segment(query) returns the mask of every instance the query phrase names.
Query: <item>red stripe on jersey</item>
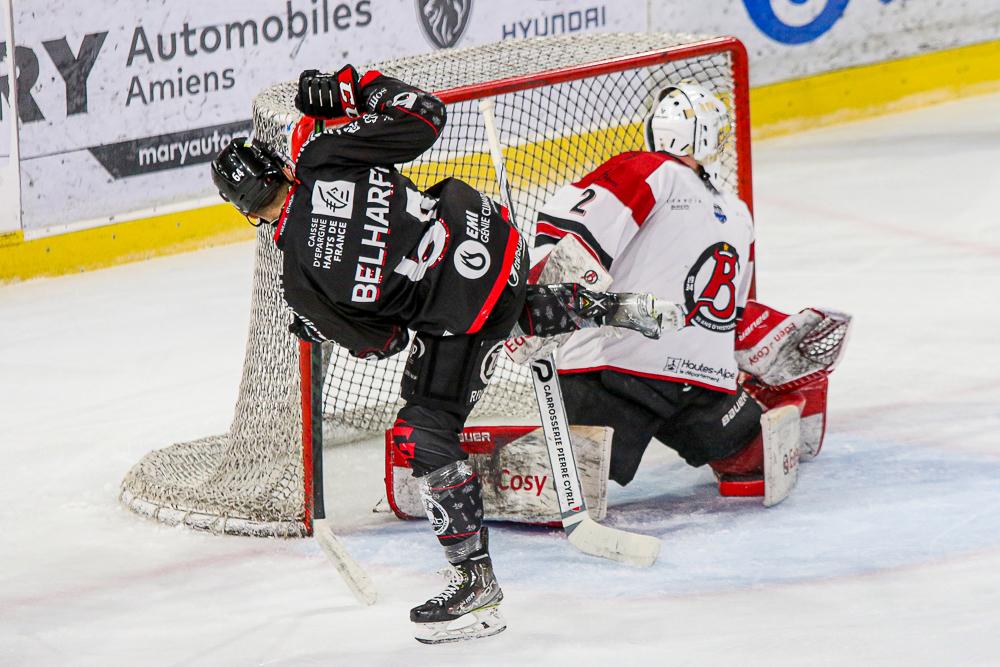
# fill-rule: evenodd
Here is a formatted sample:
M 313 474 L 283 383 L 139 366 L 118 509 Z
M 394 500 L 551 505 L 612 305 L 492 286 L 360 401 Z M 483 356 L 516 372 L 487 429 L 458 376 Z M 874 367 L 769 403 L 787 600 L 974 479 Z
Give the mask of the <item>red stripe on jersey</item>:
M 423 116 L 407 109 L 403 107 L 397 106 L 392 108 L 394 108 L 400 111 L 416 118 L 424 122 L 431 128 L 437 138 L 439 132 L 438 128 L 429 120 Z
M 291 185 L 286 196 L 273 237 L 275 242 L 277 242 L 281 236 L 288 213 L 289 205 L 296 190 L 300 182 L 296 179 Z
M 487 298 L 474 321 L 466 332 L 468 334 L 476 333 L 482 328 L 496 303 L 507 284 L 520 241 L 520 236 L 517 231 L 511 228 L 504 254 L 504 259 L 498 276 Z
M 664 153 L 632 151 L 615 156 L 573 185 L 580 188 L 598 185 L 612 193 L 620 202 L 631 210 L 634 221 L 640 226 L 644 223 L 655 204 L 656 199 L 646 180 L 653 172 L 665 162 L 677 159 Z
M 383 74 L 377 70 L 370 70 L 364 74 L 361 78 L 359 82 L 359 89 L 362 89 L 379 77 Z
M 576 238 L 584 248 L 599 264 L 603 265 L 596 251 L 579 235 L 573 232 L 564 230 L 544 221 L 538 221 L 536 228 L 536 234 L 541 234 L 559 239 L 561 239 L 567 235 Z

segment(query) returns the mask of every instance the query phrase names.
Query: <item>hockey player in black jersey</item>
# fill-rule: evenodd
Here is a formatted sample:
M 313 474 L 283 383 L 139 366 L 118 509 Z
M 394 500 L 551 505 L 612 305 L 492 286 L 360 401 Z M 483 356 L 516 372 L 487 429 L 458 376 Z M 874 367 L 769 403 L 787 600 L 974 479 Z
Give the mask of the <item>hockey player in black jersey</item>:
M 361 76 L 349 65 L 331 76 L 310 70 L 301 73 L 295 105 L 305 115 L 291 130 L 288 161 L 259 143 L 237 138 L 213 162 L 212 176 L 222 196 L 246 215 L 275 225 L 274 240 L 283 253 L 282 289 L 293 316 L 291 331 L 307 341 L 334 341 L 360 358 L 386 358 L 404 350 L 415 332 L 401 383 L 402 406 L 392 432 L 397 447 L 410 457 L 433 528 L 453 569 L 451 581 L 442 593 L 410 611 L 420 641 L 435 643 L 495 634 L 506 628 L 498 609 L 503 594 L 493 574 L 483 517 L 480 481 L 471 471 L 459 446 L 459 432 L 492 375 L 501 344 L 512 332 L 547 335 L 606 324 L 634 329 L 655 338 L 661 327 L 651 295 L 595 293 L 573 285 L 527 286 L 526 244 L 498 204 L 463 182 L 449 177 L 423 192 L 393 166 L 416 159 L 435 142 L 446 123 L 446 107 L 435 97 L 374 70 Z M 327 128 L 323 120 L 345 118 L 348 122 Z

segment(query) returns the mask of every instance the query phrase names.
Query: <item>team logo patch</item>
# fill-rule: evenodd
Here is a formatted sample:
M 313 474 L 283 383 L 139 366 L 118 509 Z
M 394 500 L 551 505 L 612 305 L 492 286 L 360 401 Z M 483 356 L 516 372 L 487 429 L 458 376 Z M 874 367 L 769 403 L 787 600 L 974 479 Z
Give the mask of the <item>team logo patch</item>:
M 720 242 L 707 248 L 693 265 L 685 280 L 684 286 L 685 302 L 687 312 L 686 325 L 695 324 L 711 331 L 724 332 L 733 330 L 736 326 L 736 289 L 735 282 L 739 269 L 739 257 L 735 247 L 725 242 Z
M 454 262 L 459 274 L 468 279 L 473 280 L 480 278 L 488 272 L 491 264 L 491 258 L 485 246 L 481 243 L 473 239 L 467 239 L 456 247 L 454 255 Z
M 317 180 L 312 193 L 312 210 L 313 214 L 348 220 L 352 217 L 355 191 L 355 183 L 347 180 L 329 181 Z
M 499 353 L 504 341 L 500 341 L 486 354 L 481 365 L 480 374 L 480 378 L 483 384 L 488 384 L 496 369 L 498 361 Z
M 586 284 L 590 285 L 594 285 L 598 280 L 598 276 L 597 272 L 591 269 L 585 272 L 582 278 Z
M 421 25 L 426 36 L 436 48 L 447 48 L 455 46 L 463 35 L 467 27 L 472 5 L 472 0 L 417 0 L 417 8 Z
M 414 337 L 409 354 L 409 359 L 415 361 L 423 356 L 425 349 L 425 345 L 422 339 L 418 337 Z
M 450 519 L 443 506 L 431 497 L 429 494 L 423 496 L 424 506 L 433 531 L 437 535 L 443 535 L 450 525 Z

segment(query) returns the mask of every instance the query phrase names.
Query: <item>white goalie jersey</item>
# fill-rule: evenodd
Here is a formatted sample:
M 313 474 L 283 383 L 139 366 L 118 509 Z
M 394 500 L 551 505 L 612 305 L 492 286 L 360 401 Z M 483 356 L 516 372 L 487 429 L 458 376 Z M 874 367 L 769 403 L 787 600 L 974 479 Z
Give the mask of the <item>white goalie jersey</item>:
M 557 359 L 560 373 L 609 370 L 735 392 L 738 372 L 734 352 L 736 322 L 748 297 L 753 273 L 753 222 L 746 204 L 733 194 L 714 190 L 698 173 L 665 153 L 629 152 L 614 157 L 581 180 L 563 188 L 539 211 L 533 263 L 540 261 L 562 237 L 573 236 L 611 273 L 613 292 L 649 292 L 685 308 L 685 326 L 676 332 L 664 332 L 659 340 L 649 340 L 634 332 L 613 333 L 607 328 L 578 330 L 559 351 Z

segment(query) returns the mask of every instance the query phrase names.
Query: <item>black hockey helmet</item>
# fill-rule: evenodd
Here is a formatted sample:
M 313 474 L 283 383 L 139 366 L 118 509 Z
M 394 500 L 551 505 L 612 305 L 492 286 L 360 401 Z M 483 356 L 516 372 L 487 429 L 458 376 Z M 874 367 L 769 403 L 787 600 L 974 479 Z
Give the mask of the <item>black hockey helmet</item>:
M 232 204 L 244 215 L 250 216 L 271 201 L 282 184 L 288 182 L 282 171 L 282 161 L 275 154 L 262 144 L 244 137 L 234 137 L 212 162 L 212 177 L 221 197 Z

